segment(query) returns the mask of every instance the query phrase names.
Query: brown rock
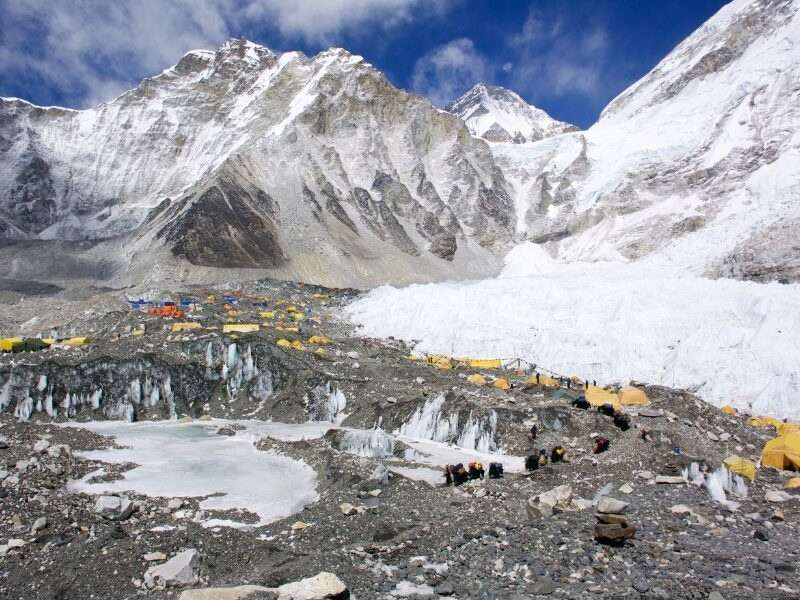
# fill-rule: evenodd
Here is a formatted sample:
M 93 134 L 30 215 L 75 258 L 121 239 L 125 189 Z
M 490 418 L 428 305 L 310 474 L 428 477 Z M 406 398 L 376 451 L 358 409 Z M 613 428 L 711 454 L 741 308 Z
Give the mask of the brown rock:
M 610 524 L 598 523 L 594 529 L 594 539 L 599 542 L 604 544 L 617 545 L 623 544 L 626 540 L 631 539 L 635 536 L 636 531 L 636 527 L 624 527 L 618 524 Z

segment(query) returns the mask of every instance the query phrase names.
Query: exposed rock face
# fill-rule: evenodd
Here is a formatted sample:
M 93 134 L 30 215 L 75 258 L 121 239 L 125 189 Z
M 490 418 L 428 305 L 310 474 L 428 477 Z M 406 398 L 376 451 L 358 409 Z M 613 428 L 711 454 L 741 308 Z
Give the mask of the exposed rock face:
M 41 108 L 16 99 L 0 99 L 0 162 L 10 175 L 0 182 L 0 233 L 5 239 L 89 240 L 118 239 L 124 242 L 106 250 L 122 264 L 148 266 L 167 257 L 191 276 L 193 267 L 253 268 L 312 279 L 330 276 L 331 266 L 353 270 L 352 264 L 400 257 L 403 273 L 455 272 L 454 263 L 490 271 L 513 239 L 514 210 L 505 181 L 486 143 L 472 137 L 460 119 L 396 88 L 362 58 L 336 48 L 310 58 L 294 51 L 280 55 L 250 42 L 233 39 L 215 51 L 188 52 L 179 63 L 109 103 L 84 111 Z M 375 282 L 391 280 L 391 273 L 369 275 Z

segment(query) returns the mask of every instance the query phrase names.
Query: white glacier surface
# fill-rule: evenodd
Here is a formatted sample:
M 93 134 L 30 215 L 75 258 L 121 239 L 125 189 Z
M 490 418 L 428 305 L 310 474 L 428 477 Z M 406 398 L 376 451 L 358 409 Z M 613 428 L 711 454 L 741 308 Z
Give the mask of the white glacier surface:
M 124 473 L 124 478 L 111 482 L 89 483 L 92 474 L 70 484 L 70 490 L 92 494 L 115 493 L 130 491 L 153 497 L 187 497 L 204 498 L 200 503 L 200 509 L 209 511 L 246 510 L 259 516 L 258 526 L 293 514 L 317 499 L 315 471 L 303 462 L 269 452 L 257 450 L 254 443 L 263 436 L 286 440 L 298 440 L 321 437 L 331 424 L 312 424 L 291 425 L 267 422 L 240 421 L 247 428 L 230 437 L 217 435 L 215 430 L 226 421 L 200 423 L 154 422 L 126 423 L 110 421 L 72 424 L 68 426 L 83 427 L 102 435 L 113 436 L 118 446 L 125 447 L 81 452 L 80 456 L 113 464 L 136 463 L 137 467 Z M 247 526 L 236 521 L 211 518 L 203 521 L 204 526 Z
M 500 277 L 480 281 L 378 288 L 347 307 L 349 319 L 362 326 L 361 335 L 419 340 L 418 351 L 480 357 L 522 358 L 565 375 L 576 375 L 608 383 L 634 380 L 688 389 L 717 406 L 728 404 L 748 412 L 794 419 L 800 418 L 800 294 L 800 285 L 762 284 L 725 279 L 709 280 L 652 260 L 635 263 L 563 263 L 552 260 L 541 248 L 527 243 L 512 250 Z

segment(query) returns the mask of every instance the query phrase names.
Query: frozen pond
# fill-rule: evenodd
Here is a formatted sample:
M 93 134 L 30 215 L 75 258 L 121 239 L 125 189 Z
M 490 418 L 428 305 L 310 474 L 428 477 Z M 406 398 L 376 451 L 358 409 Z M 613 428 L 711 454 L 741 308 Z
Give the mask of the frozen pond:
M 110 421 L 73 424 L 69 426 L 83 427 L 102 435 L 113 436 L 121 449 L 109 449 L 80 452 L 80 456 L 109 463 L 135 463 L 140 466 L 126 472 L 123 479 L 111 482 L 89 483 L 94 472 L 70 484 L 70 490 L 92 494 L 113 493 L 130 491 L 153 497 L 204 497 L 199 506 L 205 510 L 219 510 L 244 509 L 259 516 L 259 526 L 290 515 L 317 500 L 315 471 L 301 461 L 256 449 L 255 442 L 265 436 L 289 441 L 321 437 L 330 428 L 331 424 L 311 423 L 295 425 L 252 421 L 241 421 L 246 429 L 230 437 L 215 434 L 224 421 L 184 423 L 170 422 L 152 422 L 126 423 Z M 203 526 L 247 526 L 230 520 L 208 519 Z

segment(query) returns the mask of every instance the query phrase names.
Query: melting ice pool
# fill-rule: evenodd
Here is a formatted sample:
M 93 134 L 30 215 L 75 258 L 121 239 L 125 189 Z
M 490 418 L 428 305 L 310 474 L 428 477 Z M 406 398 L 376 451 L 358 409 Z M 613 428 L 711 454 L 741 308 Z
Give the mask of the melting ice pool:
M 155 422 L 125 423 L 111 421 L 74 424 L 69 425 L 88 429 L 101 435 L 113 436 L 119 446 L 126 447 L 78 452 L 79 456 L 112 464 L 133 463 L 140 465 L 124 473 L 123 478 L 112 482 L 89 483 L 96 471 L 70 484 L 69 490 L 92 494 L 134 492 L 153 497 L 208 497 L 200 502 L 201 509 L 222 511 L 240 508 L 255 514 L 260 518 L 257 524 L 245 524 L 230 520 L 212 519 L 202 522 L 205 527 L 224 526 L 242 527 L 262 525 L 293 514 L 318 499 L 315 471 L 304 462 L 256 449 L 255 442 L 265 436 L 288 440 L 321 437 L 331 425 L 322 423 L 293 425 L 262 422 L 239 422 L 247 428 L 233 436 L 220 436 L 215 433 L 222 421 L 197 423 Z

